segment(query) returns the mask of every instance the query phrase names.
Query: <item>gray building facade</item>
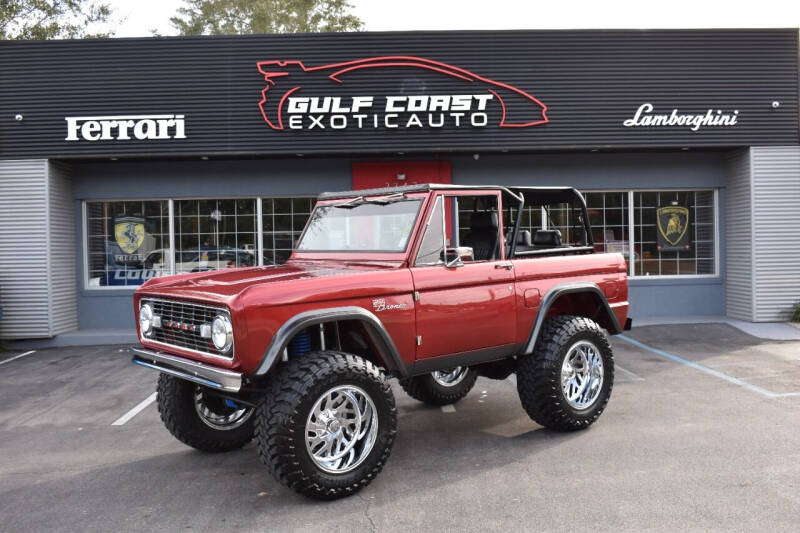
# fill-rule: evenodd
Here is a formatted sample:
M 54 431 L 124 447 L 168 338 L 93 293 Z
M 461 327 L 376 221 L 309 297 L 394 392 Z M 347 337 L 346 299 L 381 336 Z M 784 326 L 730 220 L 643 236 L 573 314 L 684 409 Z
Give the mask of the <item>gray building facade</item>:
M 0 307 L 0 337 L 7 339 L 48 338 L 73 331 L 134 329 L 131 294 L 148 277 L 219 268 L 279 263 L 287 257 L 320 192 L 428 181 L 462 184 L 571 185 L 585 193 L 598 249 L 619 252 L 629 261 L 632 317 L 726 316 L 751 321 L 784 321 L 800 296 L 800 239 L 792 229 L 800 217 L 800 140 L 798 136 L 798 30 L 673 31 L 439 32 L 0 43 Z M 663 213 L 678 213 L 679 234 L 667 238 Z

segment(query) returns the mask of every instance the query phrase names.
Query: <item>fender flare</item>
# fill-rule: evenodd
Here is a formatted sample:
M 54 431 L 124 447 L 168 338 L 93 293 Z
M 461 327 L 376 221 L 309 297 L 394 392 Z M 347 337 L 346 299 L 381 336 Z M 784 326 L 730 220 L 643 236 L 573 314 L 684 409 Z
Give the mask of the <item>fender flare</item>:
M 378 351 L 378 357 L 383 360 L 389 371 L 395 371 L 403 376 L 407 376 L 407 369 L 391 337 L 379 319 L 371 312 L 363 308 L 355 306 L 318 309 L 303 312 L 293 316 L 284 323 L 274 335 L 259 364 L 254 373 L 255 376 L 264 376 L 269 372 L 280 358 L 281 354 L 295 334 L 308 327 L 329 322 L 348 320 L 356 320 L 364 323 L 368 335 Z
M 602 310 L 606 313 L 613 326 L 612 334 L 617 334 L 622 332 L 619 322 L 605 295 L 596 283 L 588 282 L 576 282 L 560 284 L 553 287 L 545 294 L 540 305 L 534 324 L 527 342 L 524 347 L 523 354 L 528 354 L 532 353 L 539 335 L 540 331 L 549 309 L 558 298 L 566 294 L 583 293 L 590 293 L 597 297 L 600 302 Z

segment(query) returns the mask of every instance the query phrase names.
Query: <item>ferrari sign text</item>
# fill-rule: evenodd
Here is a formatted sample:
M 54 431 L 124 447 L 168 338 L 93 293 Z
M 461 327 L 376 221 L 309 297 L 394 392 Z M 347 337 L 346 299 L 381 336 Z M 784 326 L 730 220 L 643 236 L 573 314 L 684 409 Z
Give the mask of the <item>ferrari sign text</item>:
M 139 115 L 66 117 L 67 131 L 66 141 L 101 141 L 148 140 L 186 139 L 184 115 L 165 114 L 163 115 Z

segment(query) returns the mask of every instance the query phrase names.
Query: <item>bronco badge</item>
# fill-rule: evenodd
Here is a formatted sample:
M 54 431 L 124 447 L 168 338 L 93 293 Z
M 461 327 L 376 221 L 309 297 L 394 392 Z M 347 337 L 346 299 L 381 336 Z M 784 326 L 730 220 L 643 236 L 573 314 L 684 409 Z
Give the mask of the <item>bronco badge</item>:
M 375 312 L 379 312 L 387 310 L 400 309 L 406 309 L 408 305 L 404 303 L 394 304 L 387 304 L 385 298 L 380 298 L 372 300 L 373 308 Z

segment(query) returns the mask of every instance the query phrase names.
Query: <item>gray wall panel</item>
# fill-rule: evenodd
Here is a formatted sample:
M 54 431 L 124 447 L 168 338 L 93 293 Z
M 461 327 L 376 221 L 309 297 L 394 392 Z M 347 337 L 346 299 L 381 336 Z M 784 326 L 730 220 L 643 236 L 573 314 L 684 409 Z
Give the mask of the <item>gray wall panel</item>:
M 656 317 L 701 316 L 721 316 L 725 314 L 724 295 L 725 290 L 722 278 L 675 280 L 650 280 L 638 278 L 630 280 L 629 287 L 630 315 L 636 324 L 636 318 Z
M 50 161 L 48 165 L 49 245 L 49 256 L 50 260 L 49 273 L 52 334 L 55 335 L 75 330 L 78 326 L 76 272 L 76 235 L 74 231 L 75 223 L 71 168 L 66 163 Z
M 149 198 L 184 198 L 269 195 L 315 195 L 324 190 L 345 190 L 352 187 L 351 162 L 347 159 L 296 158 L 290 159 L 179 161 L 126 161 L 74 162 L 76 180 L 74 196 L 79 199 Z
M 127 289 L 122 289 L 105 292 L 92 292 L 82 291 L 78 299 L 79 325 L 80 329 L 124 329 L 132 331 L 135 329 L 135 316 L 133 306 L 133 290 Z
M 787 320 L 793 305 L 800 302 L 800 238 L 796 229 L 800 226 L 800 146 L 752 148 L 752 193 L 754 220 L 753 233 L 755 249 L 755 321 Z
M 3 316 L 0 322 L 0 337 L 8 339 L 19 338 L 51 337 L 48 271 L 47 198 L 47 162 L 43 160 L 0 161 L 0 304 L 3 309 Z
M 751 162 L 749 149 L 743 149 L 730 154 L 727 163 L 728 178 L 726 191 L 728 208 L 726 220 L 727 224 L 726 245 L 724 251 L 727 262 L 726 295 L 726 315 L 734 318 L 751 321 L 754 317 L 753 292 L 754 283 L 753 274 L 753 224 L 751 206 L 752 191 L 750 166 Z
M 450 158 L 453 162 L 453 174 L 457 183 L 473 185 L 502 183 L 508 185 L 570 185 L 583 190 L 608 190 L 638 188 L 647 189 L 710 187 L 723 187 L 725 183 L 724 152 L 682 152 L 561 154 L 521 155 L 479 155 L 479 159 L 461 156 Z

